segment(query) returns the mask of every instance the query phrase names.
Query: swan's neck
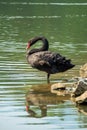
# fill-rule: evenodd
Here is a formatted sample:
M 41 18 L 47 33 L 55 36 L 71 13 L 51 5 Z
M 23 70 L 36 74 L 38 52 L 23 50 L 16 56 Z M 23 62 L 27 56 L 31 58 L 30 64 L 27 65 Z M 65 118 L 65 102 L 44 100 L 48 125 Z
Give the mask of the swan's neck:
M 31 42 L 31 46 L 37 42 L 37 41 L 41 40 L 43 44 L 41 48 L 35 49 L 33 49 L 29 51 L 29 55 L 37 52 L 43 51 L 47 51 L 49 49 L 49 45 L 47 39 L 43 37 L 38 37 L 34 38 Z

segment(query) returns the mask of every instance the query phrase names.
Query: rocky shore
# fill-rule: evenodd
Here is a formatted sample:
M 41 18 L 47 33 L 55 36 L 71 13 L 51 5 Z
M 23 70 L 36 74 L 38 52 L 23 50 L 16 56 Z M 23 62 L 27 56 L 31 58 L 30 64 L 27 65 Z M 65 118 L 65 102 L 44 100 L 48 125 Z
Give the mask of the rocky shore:
M 58 83 L 54 84 L 51 86 L 51 90 L 53 93 L 57 93 L 58 96 L 59 94 L 62 95 L 67 93 L 70 94 L 71 98 L 75 103 L 76 101 L 76 104 L 87 104 L 87 63 L 82 66 L 81 67 L 79 73 L 80 73 L 80 77 L 78 77 L 74 79 L 75 81 L 75 83 Z

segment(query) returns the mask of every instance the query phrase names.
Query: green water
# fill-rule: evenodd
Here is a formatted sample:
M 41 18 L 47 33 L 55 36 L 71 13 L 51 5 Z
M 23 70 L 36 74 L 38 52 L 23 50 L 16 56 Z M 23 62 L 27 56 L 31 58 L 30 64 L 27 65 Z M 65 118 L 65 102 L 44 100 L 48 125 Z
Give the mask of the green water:
M 31 68 L 31 66 L 27 64 L 26 57 L 26 47 L 28 40 L 36 36 L 44 36 L 48 39 L 49 43 L 49 49 L 52 51 L 57 52 L 71 59 L 76 66 L 72 69 L 64 73 L 52 75 L 51 78 L 51 83 L 60 82 L 65 79 L 69 80 L 74 77 L 79 75 L 79 70 L 80 66 L 87 62 L 87 0 L 75 0 L 77 1 L 71 0 L 72 1 L 66 0 L 55 0 L 57 1 L 49 0 L 44 0 L 44 2 L 41 0 L 32 1 L 26 0 L 16 0 L 18 1 L 12 0 L 0 0 L 0 108 L 1 106 L 0 113 L 0 130 L 17 130 L 19 129 L 26 130 L 30 129 L 37 130 L 66 129 L 87 129 L 87 117 L 83 114 L 78 112 L 78 109 L 73 102 L 68 99 L 66 99 L 61 102 L 55 98 L 58 98 L 48 90 L 46 91 L 46 95 L 44 95 L 44 91 L 42 88 L 46 89 L 46 87 L 51 88 L 47 85 L 46 78 L 46 74 L 35 69 Z M 37 114 L 35 117 L 26 112 L 25 105 L 26 107 L 26 98 L 25 96 L 28 91 L 30 91 L 30 88 L 32 88 L 33 94 L 31 97 L 32 105 L 31 103 L 31 107 Z M 40 108 L 39 104 L 33 104 L 36 103 L 32 101 L 32 96 L 36 99 L 36 102 L 38 102 L 38 96 L 41 101 L 45 99 L 45 106 L 47 109 L 43 118 L 40 112 Z M 36 46 L 38 47 L 40 46 L 37 42 Z M 52 98 L 54 100 L 51 102 Z M 55 99 L 57 101 L 55 104 Z

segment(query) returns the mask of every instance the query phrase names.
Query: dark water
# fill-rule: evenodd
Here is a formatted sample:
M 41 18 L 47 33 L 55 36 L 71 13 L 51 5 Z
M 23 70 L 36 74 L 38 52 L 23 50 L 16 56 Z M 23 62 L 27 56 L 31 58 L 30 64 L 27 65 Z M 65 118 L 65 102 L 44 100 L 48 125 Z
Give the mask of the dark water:
M 9 2 L 5 0 L 0 0 L 0 109 L 0 130 L 19 130 L 17 129 L 25 130 L 29 129 L 36 130 L 66 129 L 87 129 L 87 116 L 83 114 L 78 111 L 79 110 L 76 106 L 70 99 L 67 95 L 63 97 L 57 95 L 51 92 L 50 87 L 46 82 L 46 74 L 33 69 L 27 64 L 26 57 L 26 49 L 27 41 L 33 37 L 38 36 L 45 36 L 49 41 L 51 51 L 58 52 L 67 57 L 72 59 L 72 61 L 76 66 L 76 67 L 64 73 L 60 74 L 52 75 L 51 78 L 51 83 L 60 82 L 65 79 L 71 80 L 70 79 L 75 76 L 79 76 L 79 70 L 80 66 L 87 62 L 87 0 L 82 0 L 84 1 L 78 0 L 74 1 L 74 0 L 68 1 L 70 0 L 56 0 L 55 2 L 52 0 L 44 0 L 44 2 L 40 0 L 33 1 L 23 0 L 19 0 L 16 2 L 13 0 L 9 0 Z M 30 111 L 26 112 L 26 104 L 30 107 Z M 37 44 L 38 48 L 41 45 Z M 27 100 L 30 101 L 28 105 Z M 82 110 L 82 108 L 79 109 Z

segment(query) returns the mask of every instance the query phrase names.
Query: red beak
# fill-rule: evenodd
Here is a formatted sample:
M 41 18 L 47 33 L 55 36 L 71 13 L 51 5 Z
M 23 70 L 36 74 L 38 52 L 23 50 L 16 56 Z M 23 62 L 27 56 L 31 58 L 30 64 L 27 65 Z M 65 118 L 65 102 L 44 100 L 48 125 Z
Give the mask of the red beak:
M 27 104 L 26 106 L 26 110 L 28 113 L 29 109 L 29 106 Z
M 30 47 L 30 43 L 28 43 L 26 49 L 29 49 Z

